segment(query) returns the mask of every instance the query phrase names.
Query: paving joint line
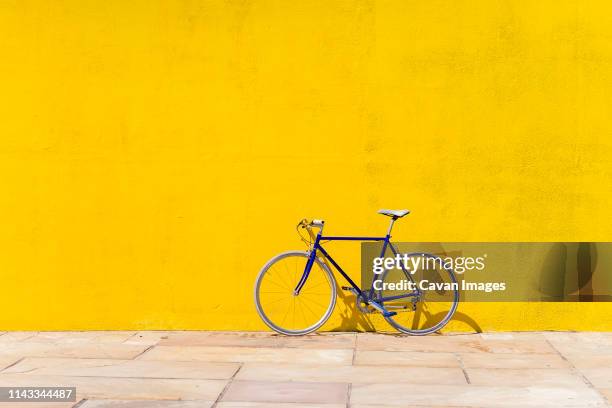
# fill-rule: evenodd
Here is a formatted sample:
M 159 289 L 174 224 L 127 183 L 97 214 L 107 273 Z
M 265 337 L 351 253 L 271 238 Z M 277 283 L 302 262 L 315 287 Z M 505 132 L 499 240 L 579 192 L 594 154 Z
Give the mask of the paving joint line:
M 23 361 L 26 357 L 23 357 L 5 367 L 0 370 L 1 371 L 7 370 L 8 369 L 18 364 Z
M 459 364 L 464 376 L 467 383 L 467 384 L 471 384 L 471 382 L 468 374 L 462 359 L 459 354 L 460 353 L 453 353 L 454 356 L 457 360 Z
M 609 404 L 607 397 L 597 388 L 593 385 L 591 381 L 569 360 L 551 343 L 549 339 L 545 338 L 545 340 L 548 344 L 563 360 L 567 362 L 570 367 L 570 370 L 574 373 L 578 375 L 589 388 L 593 390 L 602 398 L 604 403 Z
M 223 389 L 211 407 L 212 408 L 217 408 L 219 401 L 220 403 L 222 399 L 233 382 L 236 376 L 242 368 L 244 364 L 245 363 L 240 363 L 240 365 L 236 370 L 232 376 L 230 378 L 228 382 L 224 387 Z
M 88 400 L 85 398 L 82 399 L 75 403 L 76 404 L 71 407 L 73 408 L 77 408 L 81 406 L 87 402 Z
M 139 358 L 146 353 L 155 347 L 155 345 L 151 345 L 149 346 L 141 352 L 132 358 L 132 360 L 135 360 Z
M 351 397 L 352 387 L 352 383 L 350 383 L 348 384 L 347 393 L 347 399 L 346 408 L 350 408 L 351 404 Z
M 130 340 L 131 339 L 138 335 L 141 332 L 136 332 L 130 336 L 120 343 L 120 344 L 124 344 Z

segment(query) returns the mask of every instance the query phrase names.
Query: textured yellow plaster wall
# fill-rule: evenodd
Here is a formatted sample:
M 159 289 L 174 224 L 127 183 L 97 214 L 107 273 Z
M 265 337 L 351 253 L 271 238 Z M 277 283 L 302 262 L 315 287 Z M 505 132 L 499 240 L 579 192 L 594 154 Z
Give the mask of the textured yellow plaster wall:
M 610 241 L 612 125 L 612 9 L 605 1 L 428 1 L 146 1 L 16 0 L 0 2 L 0 175 L 0 271 L 2 278 L 0 329 L 263 329 L 252 306 L 252 283 L 259 268 L 277 251 L 301 247 L 293 228 L 301 217 L 326 218 L 328 231 L 340 234 L 384 233 L 387 220 L 374 212 L 381 207 L 408 207 L 414 212 L 396 226 L 396 241 Z M 464 304 L 458 309 L 485 329 L 612 329 L 610 304 L 566 304 Z M 333 244 L 330 248 L 356 277 L 359 270 L 358 245 Z M 328 328 L 354 329 L 359 321 L 340 305 Z M 455 322 L 449 328 L 461 329 L 465 323 Z

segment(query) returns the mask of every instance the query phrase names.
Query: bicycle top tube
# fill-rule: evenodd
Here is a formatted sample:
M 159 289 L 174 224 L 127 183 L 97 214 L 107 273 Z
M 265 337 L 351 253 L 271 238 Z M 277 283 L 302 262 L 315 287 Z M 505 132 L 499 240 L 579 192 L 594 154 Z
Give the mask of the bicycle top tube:
M 390 237 L 389 236 L 381 237 L 364 237 L 344 236 L 320 236 L 320 240 L 332 241 L 336 240 L 359 241 L 382 241 L 386 240 Z

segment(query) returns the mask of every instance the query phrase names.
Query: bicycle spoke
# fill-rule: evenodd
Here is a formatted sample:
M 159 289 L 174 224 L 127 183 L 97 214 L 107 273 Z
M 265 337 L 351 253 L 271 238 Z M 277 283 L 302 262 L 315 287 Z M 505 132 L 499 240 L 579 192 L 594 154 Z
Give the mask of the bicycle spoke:
M 319 286 L 325 283 L 330 283 L 327 281 L 323 281 L 313 286 L 311 285 L 308 287 L 311 289 Z M 309 282 L 310 278 L 309 280 L 306 282 Z
M 286 294 L 289 292 L 283 291 L 284 292 L 268 291 L 261 291 L 261 293 L 267 293 L 282 294 Z
M 291 286 L 285 278 L 283 278 L 283 273 L 279 271 L 278 271 L 274 273 L 275 278 L 276 277 L 278 277 L 278 280 L 282 283 L 278 284 L 278 285 L 284 289 L 289 288 Z
M 318 317 L 318 314 L 316 313 L 306 305 L 307 304 L 302 303 L 305 308 L 309 311 L 316 317 Z
M 308 320 L 305 315 L 301 301 L 298 301 L 299 308 L 304 319 L 304 322 L 307 322 Z
M 284 290 L 287 292 L 289 292 L 288 288 L 286 287 L 284 287 L 277 283 L 273 281 L 269 281 L 265 283 L 271 283 Z
M 279 301 L 287 299 L 287 297 L 284 297 L 282 298 L 268 302 L 265 303 L 268 305 L 279 302 Z
M 305 299 L 303 300 L 309 301 L 310 301 L 310 302 L 322 307 L 323 308 L 327 307 L 326 306 L 321 304 L 321 303 L 316 302 L 311 300 Z

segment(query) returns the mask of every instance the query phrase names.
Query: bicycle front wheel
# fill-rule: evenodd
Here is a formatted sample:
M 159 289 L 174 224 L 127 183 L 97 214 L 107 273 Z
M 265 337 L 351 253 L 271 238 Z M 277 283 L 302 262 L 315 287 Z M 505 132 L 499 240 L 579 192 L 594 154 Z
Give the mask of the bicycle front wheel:
M 308 277 L 299 294 L 295 296 L 294 291 L 302 276 L 309 258 L 309 253 L 304 251 L 290 251 L 279 255 L 270 260 L 262 269 L 257 278 L 255 286 L 255 304 L 258 313 L 266 325 L 276 332 L 287 335 L 302 335 L 315 331 L 324 324 L 332 314 L 336 300 L 336 284 L 331 272 L 325 264 L 316 258 Z
M 388 310 L 397 312 L 395 316 L 385 317 L 386 321 L 401 332 L 412 335 L 426 335 L 440 330 L 450 321 L 457 308 L 459 300 L 459 286 L 452 270 L 440 257 L 431 254 L 415 253 L 407 257 L 420 257 L 422 266 L 410 274 L 401 269 L 386 270 L 382 276 L 383 289 L 377 293 L 380 298 L 396 297 L 392 300 L 381 302 Z M 410 282 L 417 288 L 418 296 L 411 296 L 399 297 L 416 292 L 412 289 L 396 289 L 401 286 L 402 282 Z M 386 289 L 390 287 L 394 290 Z

